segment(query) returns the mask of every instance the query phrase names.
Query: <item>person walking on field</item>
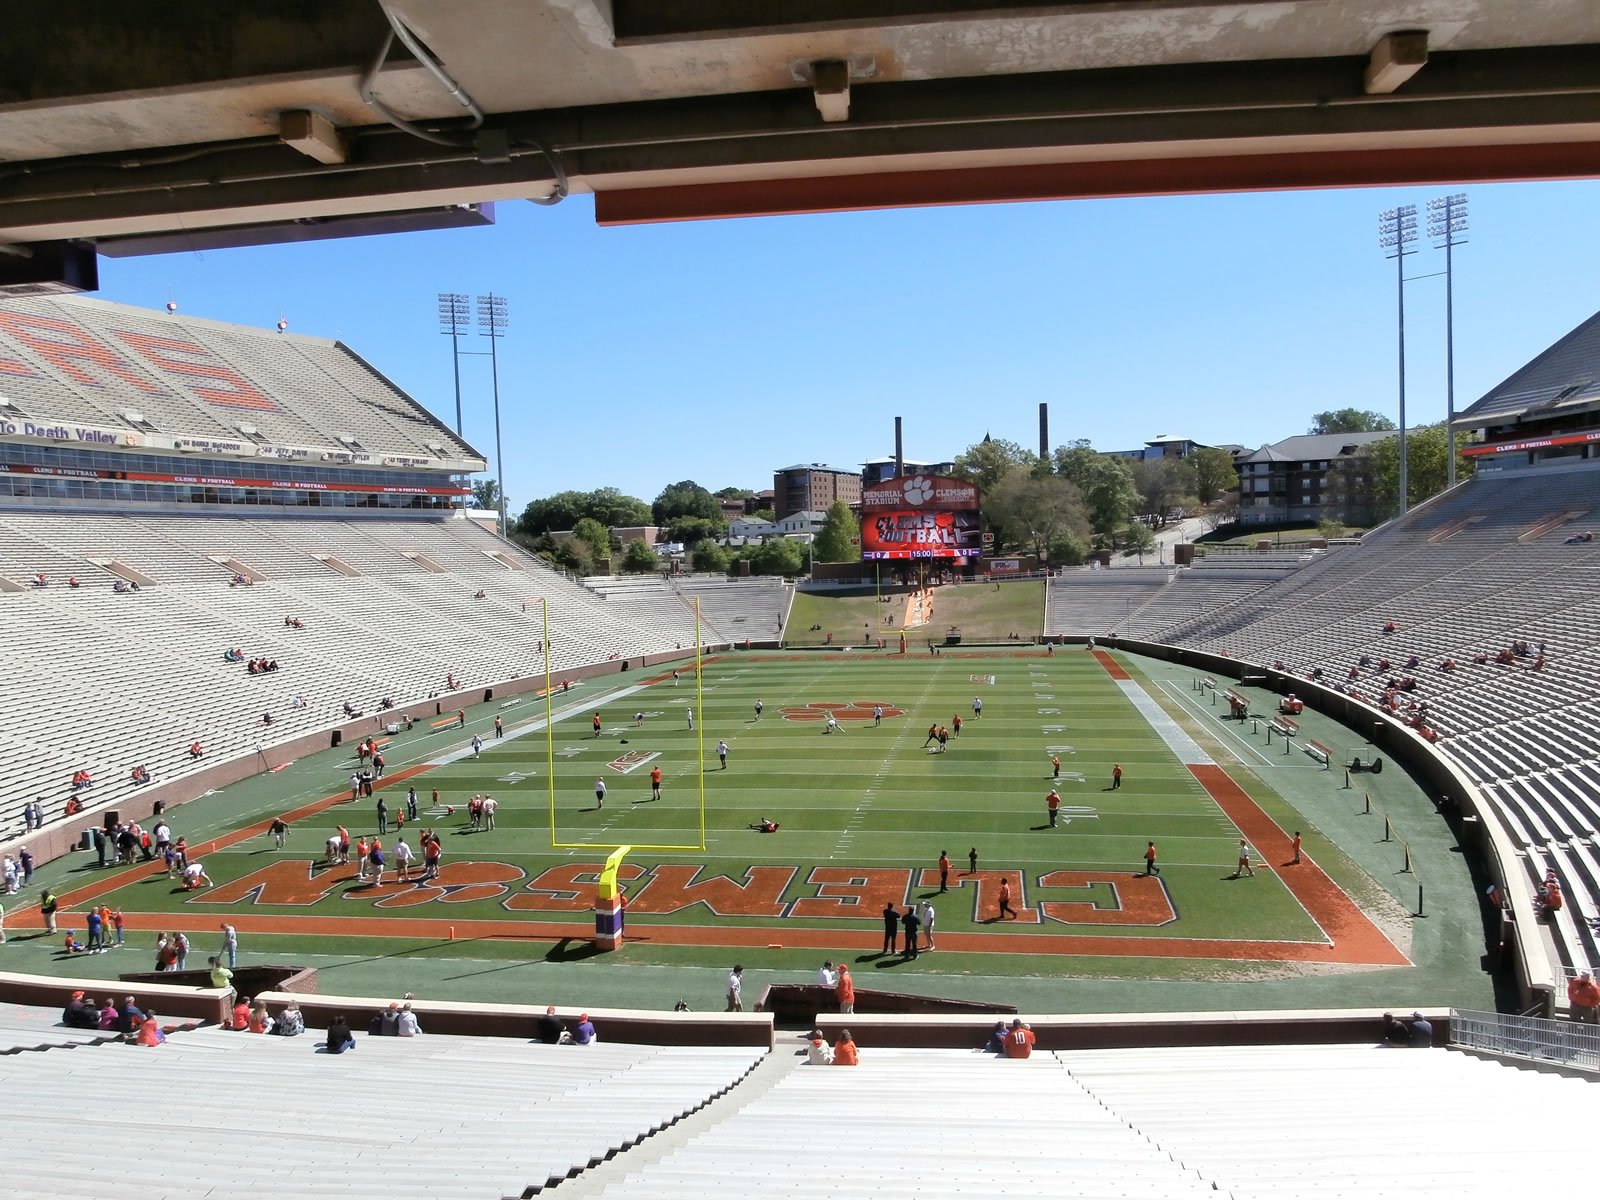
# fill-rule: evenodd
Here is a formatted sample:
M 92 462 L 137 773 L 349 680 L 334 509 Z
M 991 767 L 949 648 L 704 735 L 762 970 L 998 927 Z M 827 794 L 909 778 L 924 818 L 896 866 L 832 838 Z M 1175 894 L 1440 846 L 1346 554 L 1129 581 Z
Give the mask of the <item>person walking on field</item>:
M 1048 793 L 1046 799 L 1049 827 L 1054 828 L 1058 826 L 1059 809 L 1061 800 L 1056 788 L 1052 788 Z
M 972 709 L 974 718 L 981 718 L 982 715 L 983 703 L 980 697 L 975 696 L 972 703 Z
M 607 789 L 606 784 L 603 778 L 598 778 L 595 782 L 596 808 L 603 809 L 603 804 Z
M 716 749 L 722 770 L 727 770 L 728 747 L 725 740 L 719 740 Z
M 755 719 L 759 720 L 762 715 L 764 707 L 763 701 L 758 698 L 754 704 Z
M 999 889 L 997 919 L 1002 919 L 1008 914 L 1015 920 L 1018 916 L 1016 910 L 1011 905 L 1011 887 L 1008 879 L 1001 878 Z
M 694 727 L 694 713 L 692 708 L 686 709 L 687 727 L 689 731 L 693 731 Z
M 962 719 L 959 713 L 953 714 L 952 730 L 954 737 L 960 737 Z
M 497 715 L 494 719 L 494 735 L 497 739 L 503 737 L 503 720 L 501 716 Z
M 1252 855 L 1251 849 L 1246 839 L 1240 838 L 1238 845 L 1238 861 L 1234 879 L 1247 875 L 1254 878 L 1255 872 L 1251 861 Z
M 926 749 L 930 744 L 937 742 L 939 735 L 939 727 L 936 721 L 930 727 L 927 738 L 922 749 Z
M 1119 790 L 1122 784 L 1123 770 L 1120 763 L 1114 763 L 1112 774 L 1111 790 Z
M 597 711 L 592 718 L 593 737 L 597 738 L 601 736 L 602 728 L 602 723 L 600 714 Z
M 951 863 L 947 851 L 941 850 L 938 863 L 940 876 L 940 893 L 947 893 Z
M 727 1004 L 726 1011 L 731 1012 L 742 1012 L 742 980 L 743 966 L 736 964 L 727 980 L 726 997 Z
M 1145 866 L 1144 875 L 1149 876 L 1157 876 L 1161 873 L 1157 863 L 1157 849 L 1154 841 L 1148 841 L 1144 856 Z

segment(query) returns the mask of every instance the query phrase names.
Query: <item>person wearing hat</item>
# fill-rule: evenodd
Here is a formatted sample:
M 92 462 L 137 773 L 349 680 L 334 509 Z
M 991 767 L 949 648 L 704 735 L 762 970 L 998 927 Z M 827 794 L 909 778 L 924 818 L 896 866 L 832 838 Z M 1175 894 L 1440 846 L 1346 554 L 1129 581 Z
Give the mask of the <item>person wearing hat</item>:
M 1569 983 L 1567 992 L 1571 1013 L 1571 1019 L 1577 1023 L 1596 1024 L 1600 1017 L 1600 985 L 1595 982 L 1589 971 L 1582 971 Z
M 598 1041 L 598 1036 L 594 1026 L 587 1012 L 580 1015 L 579 1022 L 574 1031 L 572 1039 L 574 1044 L 585 1045 Z
M 1433 1043 L 1433 1028 L 1430 1022 L 1419 1012 L 1413 1012 L 1409 1021 L 1410 1037 L 1410 1044 L 1414 1047 L 1431 1047 Z
M 808 1035 L 807 1052 L 807 1060 L 810 1065 L 831 1065 L 834 1057 L 832 1049 L 826 1042 L 819 1028 L 813 1028 Z
M 74 991 L 63 1011 L 61 1021 L 67 1026 L 76 1028 L 99 1029 L 99 1011 L 90 1003 L 86 1003 L 84 991 Z
M 1025 1059 L 1030 1057 L 1035 1043 L 1035 1036 L 1031 1030 L 1020 1018 L 1015 1018 L 1006 1034 L 1004 1045 L 1004 1055 L 1010 1059 Z

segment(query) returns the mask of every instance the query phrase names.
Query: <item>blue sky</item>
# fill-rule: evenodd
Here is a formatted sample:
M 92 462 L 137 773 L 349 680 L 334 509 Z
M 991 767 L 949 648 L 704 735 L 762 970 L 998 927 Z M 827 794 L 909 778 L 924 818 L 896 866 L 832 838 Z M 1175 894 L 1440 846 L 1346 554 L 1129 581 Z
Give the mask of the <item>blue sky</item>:
M 156 308 L 174 298 L 188 314 L 266 327 L 285 316 L 294 332 L 339 337 L 451 424 L 455 408 L 448 339 L 437 333 L 436 292 L 505 294 L 512 322 L 499 364 L 506 484 L 514 509 L 558 490 L 612 485 L 649 500 L 667 483 L 690 477 L 707 486 L 770 487 L 772 469 L 802 460 L 846 467 L 892 451 L 893 416 L 904 416 L 908 457 L 950 458 L 987 433 L 1035 445 L 1038 402 L 1049 402 L 1052 446 L 1082 436 L 1101 449 L 1129 448 L 1161 433 L 1256 446 L 1304 431 L 1314 411 L 1350 405 L 1396 414 L 1395 269 L 1377 247 L 1377 213 L 1455 190 L 1439 187 L 978 206 L 598 229 L 587 196 L 551 208 L 501 203 L 495 228 L 102 261 L 102 298 Z M 1456 258 L 1456 398 L 1461 409 L 1600 306 L 1599 182 L 1468 187 L 1472 230 Z M 1444 280 L 1430 277 L 1407 285 L 1408 415 L 1414 424 L 1444 416 Z M 466 437 L 492 459 L 494 443 L 488 358 L 462 360 Z M 1442 272 L 1443 256 L 1423 240 L 1407 274 Z

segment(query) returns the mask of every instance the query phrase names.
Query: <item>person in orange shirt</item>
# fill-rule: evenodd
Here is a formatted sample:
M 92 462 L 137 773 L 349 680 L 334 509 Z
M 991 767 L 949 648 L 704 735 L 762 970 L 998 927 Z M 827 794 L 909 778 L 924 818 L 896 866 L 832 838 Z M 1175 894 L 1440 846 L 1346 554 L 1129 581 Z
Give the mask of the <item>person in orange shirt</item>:
M 592 720 L 593 734 L 597 738 L 601 735 L 602 729 L 601 715 L 597 712 L 593 716 Z
M 1058 755 L 1052 755 L 1051 759 L 1052 771 L 1052 780 L 1060 780 L 1061 763 Z
M 853 1040 L 850 1030 L 844 1028 L 834 1046 L 833 1065 L 848 1066 L 859 1065 L 857 1047 Z
M 1157 849 L 1153 841 L 1148 841 L 1144 856 L 1145 862 L 1145 869 L 1144 873 L 1146 876 L 1159 875 L 1161 871 L 1157 865 Z
M 1122 782 L 1123 770 L 1119 762 L 1113 765 L 1111 790 L 1116 790 L 1120 789 Z
M 1595 1024 L 1600 1021 L 1600 984 L 1596 984 L 1589 971 L 1584 971 L 1569 982 L 1567 993 L 1573 1022 Z
M 653 767 L 650 773 L 651 795 L 651 800 L 659 800 L 661 797 L 661 791 L 662 773 L 660 767 Z
M 1301 861 L 1302 840 L 1300 832 L 1296 831 L 1293 836 L 1291 847 L 1293 855 L 1290 865 L 1298 865 Z
M 137 1045 L 152 1047 L 162 1044 L 166 1039 L 154 1013 L 146 1012 L 144 1019 L 140 1024 L 137 1033 Z
M 855 1001 L 855 987 L 847 964 L 840 962 L 835 990 L 841 1013 L 853 1014 Z
M 947 851 L 941 850 L 938 864 L 940 876 L 940 893 L 948 893 L 948 881 L 951 865 Z
M 1020 1018 L 1015 1018 L 1006 1034 L 1004 1044 L 1004 1055 L 1010 1059 L 1025 1059 L 1030 1057 L 1036 1039 L 1030 1028 L 1022 1022 Z
M 1060 799 L 1058 792 L 1053 787 L 1048 793 L 1046 797 L 1048 820 L 1049 826 L 1053 828 L 1058 826 Z
M 1002 919 L 1008 912 L 1014 920 L 1018 915 L 1016 911 L 1011 904 L 1011 887 L 1008 879 L 1002 878 L 999 887 L 997 919 Z

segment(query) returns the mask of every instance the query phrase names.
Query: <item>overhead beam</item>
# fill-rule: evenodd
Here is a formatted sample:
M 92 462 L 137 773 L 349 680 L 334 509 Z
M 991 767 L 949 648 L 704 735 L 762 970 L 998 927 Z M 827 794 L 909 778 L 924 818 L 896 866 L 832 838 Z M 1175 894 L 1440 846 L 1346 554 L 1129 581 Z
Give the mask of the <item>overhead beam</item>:
M 1389 32 L 1373 47 L 1364 76 L 1364 91 L 1370 95 L 1390 95 L 1411 79 L 1428 61 L 1428 31 Z
M 923 206 L 1352 187 L 1600 178 L 1600 129 L 1593 141 L 1394 150 L 1327 151 L 898 172 L 657 188 L 621 189 L 596 193 L 596 222 L 604 226 L 657 222 L 905 208 Z

